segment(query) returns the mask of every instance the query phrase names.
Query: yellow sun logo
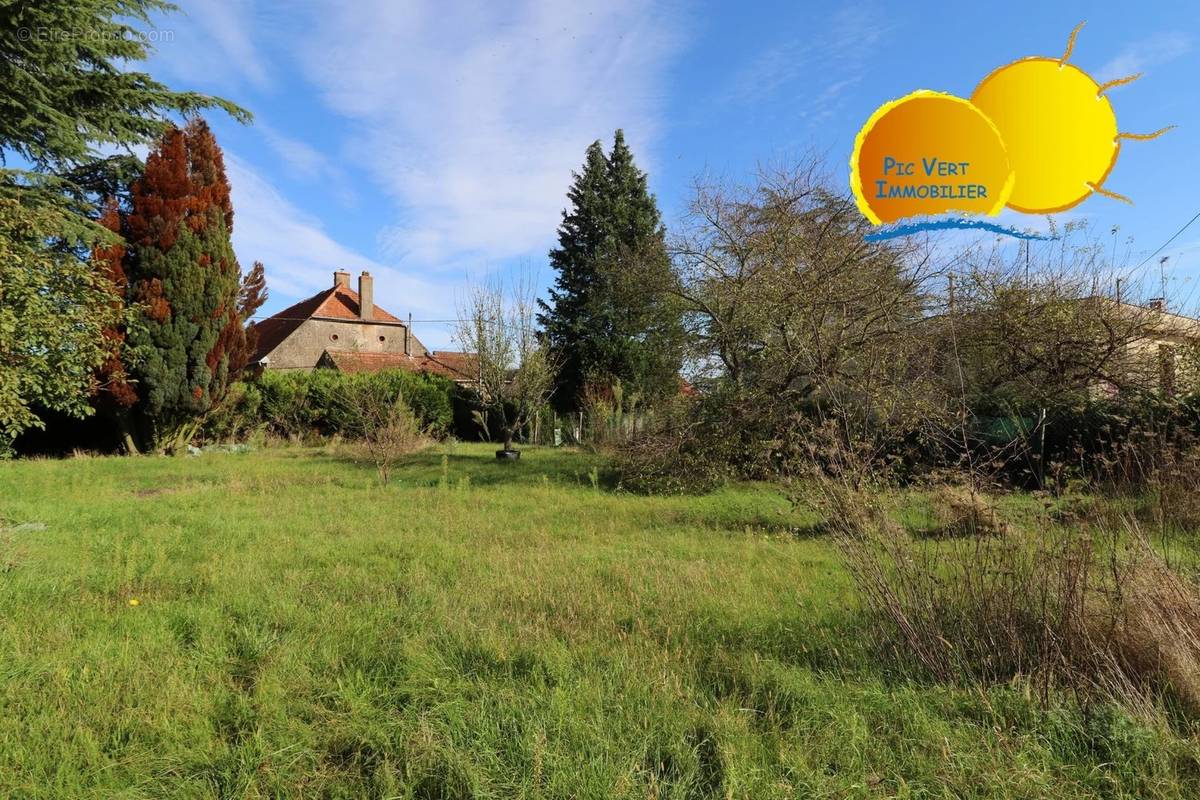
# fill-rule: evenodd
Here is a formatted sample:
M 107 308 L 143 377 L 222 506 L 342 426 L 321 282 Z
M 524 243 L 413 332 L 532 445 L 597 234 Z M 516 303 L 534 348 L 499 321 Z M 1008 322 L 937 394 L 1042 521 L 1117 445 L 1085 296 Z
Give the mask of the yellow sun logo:
M 943 93 L 922 90 L 882 105 L 859 131 L 850 160 L 850 186 L 862 213 L 875 225 L 942 214 L 997 215 L 1005 207 L 1030 214 L 1045 214 L 1073 208 L 1094 193 L 1131 203 L 1129 199 L 1103 187 L 1119 156 L 1122 139 L 1150 140 L 1166 132 L 1170 127 L 1148 134 L 1122 133 L 1106 91 L 1140 78 L 1139 74 L 1100 83 L 1069 61 L 1081 23 L 1070 34 L 1065 52 L 1058 58 L 1029 56 L 996 69 L 981 81 L 968 101 Z M 1021 232 L 962 218 L 917 222 L 880 234 L 879 238 L 946 227 L 977 227 L 1019 236 Z
M 1066 50 L 1060 58 L 1032 57 L 1019 60 L 997 69 L 983 79 L 969 99 L 991 120 L 999 131 L 1016 178 L 1007 206 L 1024 213 L 1047 213 L 1066 210 L 1082 202 L 1094 192 L 1128 202 L 1128 198 L 1102 188 L 1118 158 L 1122 139 L 1152 139 L 1166 132 L 1170 127 L 1148 134 L 1119 133 L 1115 113 L 1105 91 L 1136 80 L 1140 74 L 1100 83 L 1068 61 L 1082 23 L 1070 33 Z

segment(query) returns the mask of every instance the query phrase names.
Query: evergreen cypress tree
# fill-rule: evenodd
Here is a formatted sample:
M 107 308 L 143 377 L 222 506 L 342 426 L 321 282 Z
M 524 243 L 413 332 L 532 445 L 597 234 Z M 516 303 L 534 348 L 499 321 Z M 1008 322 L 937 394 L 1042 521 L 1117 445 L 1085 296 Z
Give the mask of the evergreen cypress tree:
M 601 143 L 597 140 L 588 147 L 582 172 L 573 174 L 574 181 L 567 193 L 571 209 L 563 211 L 563 220 L 558 231 L 559 246 L 549 253 L 551 266 L 558 272 L 554 287 L 549 290 L 551 304 L 539 300 L 538 323 L 544 330 L 550 350 L 558 356 L 560 366 L 555 383 L 555 403 L 565 409 L 574 407 L 586 381 L 587 373 L 597 358 L 587 347 L 592 340 L 588 327 L 601 321 L 594 319 L 599 291 L 598 254 L 604 252 L 609 235 L 604 205 L 607 193 L 607 163 Z
M 140 359 L 128 367 L 137 380 L 142 436 L 161 448 L 172 449 L 185 441 L 191 423 L 223 395 L 231 375 L 231 355 L 244 348 L 244 331 L 239 306 L 240 270 L 231 242 L 233 215 L 221 152 L 207 125 L 198 118 L 184 128 L 167 131 L 157 150 L 148 157 L 144 176 L 132 186 L 130 212 L 124 224 L 129 247 L 125 267 L 128 282 L 127 299 L 140 309 L 140 321 L 127 332 L 127 343 L 137 351 Z
M 191 114 L 206 108 L 221 108 L 240 121 L 250 121 L 249 113 L 228 101 L 196 93 L 175 91 L 136 68 L 153 50 L 147 30 L 161 13 L 175 10 L 167 0 L 20 0 L 0 3 L 0 252 L 4 252 L 0 269 L 0 447 L 27 427 L 43 425 L 37 414 L 46 409 L 86 416 L 94 403 L 124 405 L 136 398 L 113 351 L 122 344 L 124 318 L 118 315 L 123 298 L 112 300 L 113 281 L 122 282 L 120 239 L 112 234 L 114 219 L 98 203 L 119 193 L 141 169 L 141 162 L 129 152 L 134 146 L 154 143 L 176 114 Z M 5 335 L 14 330 L 29 337 Z
M 543 312 L 537 318 L 561 367 L 556 382 L 555 403 L 562 409 L 576 409 L 589 385 L 605 391 L 619 380 L 624 398 L 650 400 L 677 391 L 682 337 L 679 307 L 671 290 L 676 283 L 665 248 L 665 233 L 654 197 L 649 193 L 646 174 L 638 169 L 621 130 L 617 130 L 610 155 L 606 156 L 599 140 L 588 147 L 583 172 L 575 174 L 568 196 L 571 206 L 564 214 L 558 233 L 559 246 L 550 252 L 550 263 L 558 272 L 549 303 L 539 302 Z
M 612 336 L 605 342 L 608 354 L 600 373 L 622 381 L 626 398 L 640 396 L 644 401 L 678 393 L 683 339 L 681 308 L 677 293 L 678 283 L 667 253 L 664 228 L 654 196 L 649 192 L 647 175 L 637 167 L 621 130 L 617 130 L 607 164 L 610 219 L 615 228 L 615 245 L 608 259 L 602 264 L 608 300 L 607 311 L 611 319 Z

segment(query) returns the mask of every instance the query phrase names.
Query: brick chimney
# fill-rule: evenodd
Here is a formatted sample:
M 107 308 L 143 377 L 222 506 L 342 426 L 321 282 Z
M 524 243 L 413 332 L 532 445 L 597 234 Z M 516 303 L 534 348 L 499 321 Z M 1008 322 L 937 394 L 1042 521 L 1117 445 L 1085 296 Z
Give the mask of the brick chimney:
M 334 288 L 340 287 L 349 287 L 350 273 L 343 270 L 338 270 L 333 273 L 334 281 Z
M 374 315 L 373 290 L 373 279 L 369 272 L 363 271 L 359 279 L 359 292 L 360 318 L 364 320 L 372 320 Z

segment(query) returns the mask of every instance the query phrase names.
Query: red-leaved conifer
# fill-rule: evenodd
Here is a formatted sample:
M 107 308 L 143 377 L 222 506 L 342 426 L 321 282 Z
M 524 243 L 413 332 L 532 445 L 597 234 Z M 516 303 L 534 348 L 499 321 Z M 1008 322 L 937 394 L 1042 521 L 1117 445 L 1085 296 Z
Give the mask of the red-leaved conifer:
M 143 177 L 134 183 L 124 228 L 128 245 L 123 264 L 127 282 L 126 301 L 137 305 L 141 319 L 127 331 L 127 343 L 138 352 L 137 362 L 127 365 L 136 381 L 142 436 L 161 448 L 172 449 L 185 442 L 196 420 L 222 397 L 246 350 L 243 320 L 239 306 L 241 273 L 231 242 L 233 213 L 222 154 L 206 122 L 197 118 L 182 129 L 171 128 L 148 158 Z

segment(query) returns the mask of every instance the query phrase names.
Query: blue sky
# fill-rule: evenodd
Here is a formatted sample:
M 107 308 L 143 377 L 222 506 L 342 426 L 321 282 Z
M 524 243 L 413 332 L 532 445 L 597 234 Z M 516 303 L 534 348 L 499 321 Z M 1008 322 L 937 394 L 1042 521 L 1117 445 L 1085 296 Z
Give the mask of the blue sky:
M 1133 207 L 1096 196 L 1070 212 L 1104 232 L 1119 224 L 1119 258 L 1138 263 L 1200 210 L 1195 187 L 1200 176 L 1200 12 L 1193 2 L 981 3 L 654 3 L 625 0 L 504 2 L 179 0 L 184 12 L 159 19 L 151 71 L 174 86 L 221 94 L 249 108 L 257 117 L 252 127 L 213 117 L 234 190 L 236 250 L 243 265 L 264 260 L 271 294 L 268 314 L 329 284 L 334 268 L 373 271 L 378 303 L 398 315 L 414 314 L 416 333 L 432 347 L 451 346 L 449 324 L 465 283 L 497 272 L 532 271 L 544 286 L 552 277 L 546 262 L 571 176 L 589 142 L 624 127 L 670 225 L 681 213 L 697 175 L 743 180 L 757 167 L 820 151 L 841 186 L 855 132 L 879 104 L 923 87 L 967 96 L 988 71 L 1021 56 L 1061 54 L 1070 29 L 1086 18 L 1071 61 L 1101 79 L 1142 71 L 1143 79 L 1110 92 L 1122 131 L 1146 132 L 1174 123 L 1178 128 L 1155 142 L 1127 143 L 1106 187 L 1133 198 Z M 1189 296 L 1200 273 L 1199 221 L 1167 248 L 1173 291 Z

